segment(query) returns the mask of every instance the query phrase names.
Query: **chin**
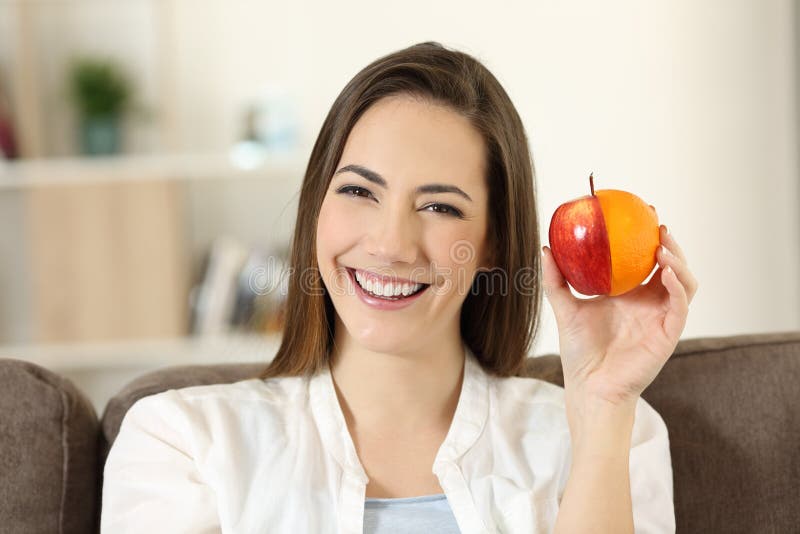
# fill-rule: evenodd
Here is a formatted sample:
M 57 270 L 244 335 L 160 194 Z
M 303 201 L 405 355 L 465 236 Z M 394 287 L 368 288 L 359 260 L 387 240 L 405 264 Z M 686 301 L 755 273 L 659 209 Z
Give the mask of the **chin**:
M 366 349 L 373 352 L 395 354 L 413 351 L 411 343 L 413 339 L 415 347 L 420 340 L 419 336 L 409 334 L 408 330 L 401 333 L 399 330 L 394 332 L 388 332 L 385 325 L 374 324 L 358 328 L 348 329 L 350 336 L 354 342 Z

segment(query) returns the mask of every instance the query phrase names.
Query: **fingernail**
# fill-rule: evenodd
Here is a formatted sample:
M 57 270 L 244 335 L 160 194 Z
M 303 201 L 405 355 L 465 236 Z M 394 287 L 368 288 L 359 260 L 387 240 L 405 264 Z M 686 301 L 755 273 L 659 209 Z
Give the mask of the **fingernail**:
M 668 256 L 675 256 L 663 245 L 660 246 L 662 253 L 663 253 Z
M 664 226 L 665 231 L 668 236 L 670 232 L 667 226 L 665 224 Z

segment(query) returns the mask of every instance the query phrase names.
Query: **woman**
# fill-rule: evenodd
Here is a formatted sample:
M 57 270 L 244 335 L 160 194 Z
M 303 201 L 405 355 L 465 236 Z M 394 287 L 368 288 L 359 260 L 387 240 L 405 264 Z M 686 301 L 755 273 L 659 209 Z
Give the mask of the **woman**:
M 517 112 L 497 80 L 476 59 L 433 43 L 422 43 L 378 59 L 355 76 L 333 104 L 314 147 L 302 187 L 293 245 L 285 330 L 280 350 L 262 376 L 242 382 L 171 390 L 138 400 L 126 415 L 105 467 L 102 522 L 103 532 L 529 532 L 659 533 L 675 531 L 667 430 L 661 418 L 640 396 L 666 362 L 680 337 L 697 284 L 676 241 L 662 228 L 659 268 L 648 283 L 623 296 L 575 299 L 546 247 L 539 246 L 532 163 L 525 132 Z M 554 308 L 566 388 L 519 375 L 538 327 L 542 288 Z

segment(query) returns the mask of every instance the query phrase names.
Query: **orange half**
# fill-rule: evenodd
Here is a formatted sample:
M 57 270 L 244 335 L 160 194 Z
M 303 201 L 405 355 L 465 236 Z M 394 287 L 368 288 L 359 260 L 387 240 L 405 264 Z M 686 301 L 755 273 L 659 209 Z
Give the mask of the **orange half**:
M 637 196 L 625 191 L 608 189 L 593 192 L 599 201 L 607 232 L 611 259 L 611 287 L 610 296 L 622 294 L 641 284 L 653 270 L 657 262 L 656 255 L 657 249 L 660 244 L 659 224 L 655 210 Z

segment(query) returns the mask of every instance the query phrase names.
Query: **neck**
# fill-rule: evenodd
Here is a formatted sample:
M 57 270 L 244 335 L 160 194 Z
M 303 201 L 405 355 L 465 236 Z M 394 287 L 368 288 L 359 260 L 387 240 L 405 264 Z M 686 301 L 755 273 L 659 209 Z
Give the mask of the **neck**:
M 331 367 L 331 372 L 339 401 L 351 433 L 371 436 L 377 439 L 404 440 L 439 435 L 449 429 L 460 395 L 465 363 L 465 355 L 460 335 L 442 337 L 444 342 L 399 353 L 375 352 L 356 343 L 348 335 L 336 342 Z M 344 329 L 342 324 L 336 331 L 341 333 Z

